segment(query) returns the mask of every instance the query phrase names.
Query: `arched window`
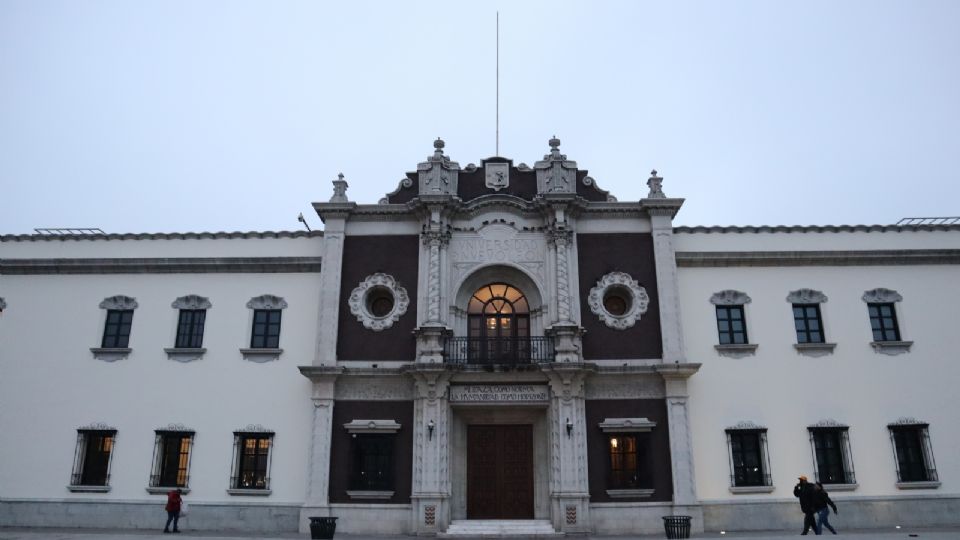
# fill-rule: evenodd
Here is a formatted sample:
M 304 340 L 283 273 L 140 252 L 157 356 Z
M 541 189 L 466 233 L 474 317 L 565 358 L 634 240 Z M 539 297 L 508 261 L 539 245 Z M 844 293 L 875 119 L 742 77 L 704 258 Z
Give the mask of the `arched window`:
M 477 290 L 471 298 L 467 307 L 468 317 L 468 336 L 471 340 L 471 357 L 493 361 L 522 354 L 529 348 L 530 325 L 528 301 L 521 291 L 505 283 L 492 283 L 484 286 Z

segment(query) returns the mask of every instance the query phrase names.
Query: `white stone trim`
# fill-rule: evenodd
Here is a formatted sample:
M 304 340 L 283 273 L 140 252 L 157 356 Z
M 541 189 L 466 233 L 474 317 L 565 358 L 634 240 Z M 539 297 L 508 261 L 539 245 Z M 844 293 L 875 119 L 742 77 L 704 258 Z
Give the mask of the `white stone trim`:
M 268 489 L 231 489 L 233 488 L 225 490 L 227 494 L 233 496 L 268 496 L 272 494 L 272 490 Z
M 101 360 L 109 362 L 113 362 L 127 358 L 132 351 L 132 348 L 110 348 L 94 347 L 96 348 L 89 348 L 95 359 Z
M 288 307 L 288 303 L 281 297 L 270 294 L 264 294 L 253 298 L 252 298 L 247 302 L 246 307 L 254 310 L 261 309 L 284 309 Z
M 751 303 L 752 299 L 744 292 L 729 289 L 714 293 L 710 298 L 710 303 L 717 305 L 722 305 L 726 306 L 733 305 L 743 305 Z
M 348 302 L 351 312 L 364 327 L 374 331 L 380 331 L 392 327 L 406 312 L 409 305 L 409 297 L 405 288 L 399 285 L 398 281 L 392 276 L 379 272 L 368 276 L 351 292 Z M 367 299 L 370 292 L 376 289 L 385 289 L 392 295 L 394 303 L 393 308 L 388 314 L 378 317 L 369 312 L 367 305 Z
M 873 341 L 869 343 L 875 352 L 893 356 L 909 352 L 913 344 L 913 341 Z
M 895 303 L 903 300 L 902 296 L 897 291 L 884 288 L 876 288 L 871 290 L 865 291 L 861 298 L 866 303 Z
M 138 304 L 135 298 L 130 297 L 123 295 L 116 295 L 104 299 L 99 305 L 100 309 L 113 310 L 134 310 L 138 308 Z
M 775 486 L 772 485 L 768 486 L 730 486 L 729 489 L 730 493 L 735 494 L 748 494 L 767 493 L 771 493 L 775 490 Z
M 144 489 L 150 494 L 161 494 L 165 495 L 172 490 L 181 490 L 184 495 L 190 493 L 191 489 L 187 487 L 173 487 L 169 486 L 161 487 L 160 486 L 154 487 L 148 486 Z
M 167 355 L 168 359 L 185 363 L 201 359 L 203 357 L 207 350 L 206 348 L 164 348 L 164 351 Z
M 386 434 L 395 433 L 401 429 L 401 425 L 394 420 L 372 419 L 356 419 L 342 425 L 350 434 L 363 433 L 373 433 Z
M 837 344 L 835 343 L 795 343 L 793 346 L 798 354 L 814 357 L 818 357 L 830 354 L 832 354 Z
M 611 272 L 601 277 L 596 286 L 591 289 L 588 298 L 588 304 L 592 312 L 608 327 L 619 330 L 623 330 L 634 326 L 648 310 L 650 299 L 645 289 L 628 274 L 621 272 Z M 608 292 L 615 289 L 621 290 L 628 296 L 629 304 L 627 311 L 621 315 L 616 315 L 608 312 L 603 304 L 604 299 Z
M 175 309 L 189 309 L 187 310 L 211 309 L 212 305 L 208 298 L 193 294 L 179 297 L 170 305 Z
M 792 304 L 819 304 L 828 302 L 828 297 L 820 291 L 806 288 L 802 288 L 794 291 L 790 291 L 786 298 L 786 301 Z
M 280 356 L 284 351 L 282 348 L 241 348 L 239 350 L 244 360 L 246 360 L 257 363 L 265 363 L 278 360 Z
M 853 483 L 851 484 L 824 484 L 824 489 L 830 492 L 837 491 L 841 491 L 845 492 L 850 491 L 854 491 L 859 488 L 859 483 Z
M 747 356 L 754 356 L 759 344 L 724 344 L 722 345 L 714 345 L 715 350 L 722 356 L 737 358 L 741 358 Z
M 604 421 L 598 424 L 601 430 L 606 433 L 621 433 L 644 432 L 649 432 L 656 426 L 656 422 L 650 420 L 644 417 L 640 418 L 605 418 Z
M 914 482 L 897 482 L 895 486 L 899 489 L 911 490 L 912 489 L 935 489 L 940 487 L 941 482 L 937 481 L 918 481 Z
M 72 485 L 68 485 L 67 488 L 70 492 L 79 493 L 106 493 L 111 491 L 111 486 L 92 486 Z

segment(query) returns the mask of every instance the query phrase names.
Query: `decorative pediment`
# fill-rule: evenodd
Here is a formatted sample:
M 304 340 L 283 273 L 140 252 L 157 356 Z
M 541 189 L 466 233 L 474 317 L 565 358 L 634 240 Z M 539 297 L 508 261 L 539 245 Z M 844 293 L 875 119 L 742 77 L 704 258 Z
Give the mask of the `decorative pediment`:
M 395 433 L 401 429 L 401 425 L 394 420 L 390 419 L 386 420 L 382 419 L 356 419 L 342 425 L 350 434 L 361 433 L 379 433 L 384 434 Z
M 444 141 L 439 138 L 434 143 L 434 155 L 428 157 L 427 161 L 419 163 L 417 169 L 419 180 L 419 195 L 457 195 L 460 166 L 457 162 L 451 161 L 449 157 L 443 154 Z
M 807 427 L 813 429 L 822 428 L 848 428 L 849 426 L 832 419 L 823 419 Z
M 900 417 L 895 421 L 888 424 L 888 427 L 905 426 L 925 426 L 929 425 L 928 422 L 922 421 L 917 419 L 913 417 Z
M 170 305 L 175 309 L 186 309 L 190 310 L 205 309 L 210 309 L 212 305 L 208 298 L 193 294 L 179 297 Z
M 794 291 L 791 291 L 786 298 L 786 301 L 793 304 L 818 304 L 828 302 L 828 297 L 821 292 L 813 289 L 802 288 Z
M 281 297 L 269 294 L 265 294 L 260 296 L 252 298 L 251 300 L 247 302 L 246 307 L 253 309 L 284 309 L 288 307 L 287 302 Z
M 598 425 L 603 432 L 615 432 L 619 433 L 634 432 L 649 432 L 656 426 L 656 422 L 650 420 L 644 417 L 638 418 L 606 418 Z
M 260 424 L 249 424 L 239 429 L 235 430 L 235 433 L 251 433 L 274 434 L 274 430 L 267 428 Z
M 736 424 L 727 428 L 726 427 L 726 431 L 766 431 L 767 429 L 765 426 L 759 425 L 751 421 L 741 421 Z
M 135 298 L 130 297 L 123 295 L 117 295 L 111 297 L 105 298 L 99 305 L 100 308 L 110 310 L 133 310 L 137 308 L 138 304 Z
M 876 288 L 865 292 L 862 297 L 862 300 L 867 303 L 893 303 L 902 301 L 902 296 L 894 290 L 883 288 Z
M 154 432 L 170 432 L 195 433 L 195 429 L 187 427 L 181 423 L 171 423 L 166 426 L 157 428 Z
M 93 422 L 89 424 L 78 428 L 78 431 L 117 431 L 117 428 L 106 423 L 102 422 Z
M 746 293 L 734 290 L 724 290 L 714 293 L 710 298 L 710 302 L 715 305 L 742 305 L 750 303 L 752 300 Z

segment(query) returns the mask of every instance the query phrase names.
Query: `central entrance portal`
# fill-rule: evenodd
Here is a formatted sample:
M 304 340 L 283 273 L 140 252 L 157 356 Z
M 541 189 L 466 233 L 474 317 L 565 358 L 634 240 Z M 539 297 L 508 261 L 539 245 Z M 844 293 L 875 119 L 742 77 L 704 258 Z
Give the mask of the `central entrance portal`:
M 534 519 L 534 483 L 532 425 L 469 425 L 468 429 L 467 468 L 467 519 Z

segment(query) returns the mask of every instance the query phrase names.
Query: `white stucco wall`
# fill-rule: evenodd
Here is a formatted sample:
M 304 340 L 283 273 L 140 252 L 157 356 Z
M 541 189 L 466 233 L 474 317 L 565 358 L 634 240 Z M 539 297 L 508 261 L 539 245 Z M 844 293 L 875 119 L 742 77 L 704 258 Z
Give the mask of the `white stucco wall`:
M 0 497 L 38 499 L 154 500 L 163 497 L 146 493 L 153 458 L 154 430 L 178 422 L 196 431 L 190 474 L 191 500 L 257 503 L 296 503 L 303 502 L 313 407 L 310 400 L 310 383 L 296 368 L 313 362 L 317 329 L 318 273 L 235 274 L 1 275 L 0 294 L 9 306 L 0 315 L 0 422 Z M 313 239 L 60 242 L 0 243 L 0 257 L 59 257 L 320 256 L 321 237 Z M 233 456 L 233 431 L 255 423 L 275 431 L 270 497 L 232 497 L 227 494 Z M 118 429 L 112 464 L 111 491 L 105 494 L 70 493 L 68 489 L 76 441 L 76 428 L 100 421 Z M 266 293 L 284 297 L 290 306 L 283 311 L 280 346 L 284 351 L 279 360 L 261 364 L 244 360 L 238 349 L 249 346 L 252 314 L 245 304 L 251 298 Z M 167 358 L 164 348 L 173 346 L 178 312 L 170 306 L 177 297 L 189 294 L 207 296 L 213 304 L 207 313 L 203 344 L 207 351 L 203 359 L 185 364 Z M 106 311 L 97 306 L 106 297 L 120 294 L 137 298 L 130 338 L 131 356 L 113 363 L 95 359 L 89 349 L 100 345 Z
M 701 500 L 792 499 L 792 488 L 801 473 L 812 477 L 814 465 L 806 426 L 828 418 L 848 425 L 858 489 L 847 496 L 954 494 L 960 492 L 960 434 L 954 416 L 960 405 L 956 387 L 960 374 L 955 352 L 955 308 L 960 302 L 956 265 L 924 266 L 770 267 L 679 268 L 679 278 L 683 327 L 688 361 L 703 363 L 700 371 L 689 380 L 692 430 L 698 494 Z M 957 248 L 960 233 L 921 234 L 888 233 L 796 235 L 678 234 L 677 251 L 819 250 Z M 725 428 L 747 420 L 768 428 L 770 466 L 775 490 L 772 494 L 731 495 Z M 903 416 L 928 422 L 941 488 L 906 492 L 896 488 L 895 461 L 887 424 Z M 799 355 L 792 346 L 796 341 L 790 305 L 785 299 L 790 290 L 811 288 L 825 293 L 830 300 L 821 307 L 827 342 L 838 343 L 833 354 L 817 358 Z M 714 348 L 718 341 L 714 306 L 708 301 L 712 293 L 731 288 L 747 293 L 753 301 L 745 307 L 749 341 L 759 345 L 755 356 L 724 358 Z M 915 341 L 910 352 L 895 356 L 876 353 L 869 344 L 872 337 L 866 305 L 861 298 L 864 291 L 879 287 L 894 289 L 904 297 L 896 306 L 902 339 Z

